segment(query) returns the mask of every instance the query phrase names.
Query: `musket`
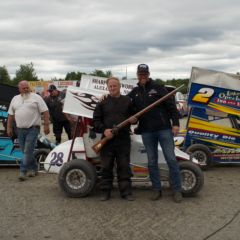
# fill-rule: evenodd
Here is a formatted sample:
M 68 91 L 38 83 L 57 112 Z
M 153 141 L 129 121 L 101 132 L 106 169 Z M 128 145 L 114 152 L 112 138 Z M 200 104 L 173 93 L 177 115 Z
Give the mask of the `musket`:
M 128 118 L 122 122 L 115 126 L 114 127 L 113 134 L 117 135 L 115 134 L 119 131 L 118 130 L 130 124 L 129 119 L 133 117 L 137 118 L 137 119 L 144 114 L 153 108 L 157 105 L 164 101 L 173 95 L 180 89 L 185 85 L 181 85 L 181 86 L 175 89 L 164 96 L 148 106 L 135 114 Z M 99 153 L 102 148 L 110 139 L 106 138 L 108 137 L 103 137 L 102 139 L 97 142 L 97 143 L 92 146 L 92 149 L 97 153 Z

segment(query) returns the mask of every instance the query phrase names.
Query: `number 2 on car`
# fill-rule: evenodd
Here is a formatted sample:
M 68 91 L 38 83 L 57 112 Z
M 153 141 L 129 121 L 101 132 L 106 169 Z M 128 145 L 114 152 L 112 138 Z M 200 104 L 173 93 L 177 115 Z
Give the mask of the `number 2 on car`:
M 199 102 L 199 103 L 203 103 L 207 104 L 210 100 L 210 99 L 214 93 L 214 90 L 211 88 L 201 88 L 195 96 L 193 96 L 192 101 Z

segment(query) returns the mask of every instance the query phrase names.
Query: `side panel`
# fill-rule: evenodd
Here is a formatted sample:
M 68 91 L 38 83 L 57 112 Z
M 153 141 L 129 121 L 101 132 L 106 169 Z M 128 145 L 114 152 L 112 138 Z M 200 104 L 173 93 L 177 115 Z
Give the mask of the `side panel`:
M 21 148 L 18 148 L 14 147 L 13 143 L 11 139 L 12 138 L 6 137 L 0 137 L 0 164 L 14 164 L 22 160 L 23 155 L 20 149 Z
M 237 90 L 230 90 L 222 88 L 213 87 L 206 85 L 194 83 L 192 83 L 189 95 L 188 102 L 189 105 L 196 108 L 207 108 L 211 110 L 219 111 L 223 113 L 236 115 L 240 116 L 240 92 L 237 88 Z
M 212 153 L 213 161 L 221 163 L 229 162 L 236 163 L 240 163 L 240 128 L 239 124 L 233 124 L 233 119 L 236 123 L 239 121 L 240 111 L 240 94 L 239 87 L 236 87 L 236 90 L 224 88 L 218 85 L 221 81 L 222 72 L 214 75 L 217 84 L 215 87 L 212 82 L 213 76 L 210 77 L 209 81 L 209 85 L 203 84 L 200 83 L 200 78 L 205 79 L 204 83 L 206 83 L 209 75 L 201 75 L 199 72 L 198 77 L 199 79 L 195 79 L 191 84 L 188 100 L 188 104 L 192 107 L 191 113 L 189 116 L 188 125 L 185 143 L 185 148 L 186 148 L 193 144 L 198 143 L 208 146 Z M 235 79 L 235 81 L 240 82 L 239 80 Z M 225 86 L 222 82 L 222 86 Z
M 57 146 L 50 152 L 45 160 L 44 165 L 44 169 L 49 172 L 52 173 L 58 173 L 65 162 L 67 162 L 71 146 L 72 140 L 69 140 Z M 73 148 L 73 152 L 74 152 L 76 158 L 81 159 L 86 159 L 86 157 L 84 147 L 83 139 L 79 137 L 78 136 L 75 140 Z

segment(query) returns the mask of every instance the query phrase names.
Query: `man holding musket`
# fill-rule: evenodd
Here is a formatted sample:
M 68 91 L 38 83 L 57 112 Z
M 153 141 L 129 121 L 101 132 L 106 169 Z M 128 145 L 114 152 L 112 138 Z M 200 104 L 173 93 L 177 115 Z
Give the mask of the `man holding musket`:
M 110 77 L 107 81 L 107 86 L 110 94 L 103 100 L 97 104 L 93 114 L 94 131 L 101 133 L 109 140 L 106 145 L 104 145 L 100 152 L 102 169 L 102 177 L 100 185 L 102 192 L 101 200 L 103 201 L 110 200 L 113 181 L 113 167 L 116 162 L 118 183 L 120 194 L 123 199 L 130 201 L 134 200 L 131 190 L 131 180 L 130 157 L 130 127 L 129 125 L 119 130 L 117 134 L 114 126 L 129 118 L 133 113 L 133 109 L 131 99 L 127 96 L 120 95 L 120 83 L 118 78 Z M 130 118 L 128 123 L 132 123 L 136 122 L 136 118 Z

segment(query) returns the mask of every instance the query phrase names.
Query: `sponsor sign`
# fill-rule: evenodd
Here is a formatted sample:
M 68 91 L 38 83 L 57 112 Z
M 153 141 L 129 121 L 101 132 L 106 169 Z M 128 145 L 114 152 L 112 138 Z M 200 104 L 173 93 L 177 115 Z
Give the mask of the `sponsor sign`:
M 107 86 L 106 82 L 107 78 L 100 77 L 88 75 L 82 75 L 81 79 L 80 88 L 84 89 L 97 91 L 103 94 L 108 92 Z M 137 80 L 122 80 L 121 83 L 121 90 L 120 88 L 121 94 L 125 95 L 131 91 L 137 84 Z
M 191 79 L 191 85 L 188 100 L 188 105 L 198 108 L 208 108 L 219 111 L 224 112 L 229 114 L 240 115 L 240 88 L 239 90 L 240 82 L 240 76 L 238 75 L 230 74 L 222 72 L 215 71 L 197 68 L 194 67 L 192 70 Z
M 30 85 L 32 91 L 36 93 L 37 93 L 43 97 L 45 97 L 49 95 L 48 90 L 47 92 L 49 85 L 54 84 L 56 87 L 59 91 L 62 91 L 66 89 L 70 86 L 75 86 L 79 85 L 79 81 L 75 80 L 71 80 L 73 81 L 29 81 L 29 85 Z
M 108 91 L 106 83 L 107 78 L 98 77 L 87 75 L 82 75 L 80 87 L 75 87 L 69 86 L 67 89 L 64 105 L 63 112 L 83 117 L 92 118 L 93 112 L 99 100 L 104 94 L 108 94 Z M 137 85 L 137 81 L 122 80 L 121 83 L 121 88 L 120 90 L 122 95 L 125 95 L 133 89 Z
M 75 87 L 68 87 L 64 103 L 63 112 L 79 116 L 90 118 L 92 118 L 93 112 L 99 100 L 99 99 L 102 95 L 102 93 L 98 91 L 94 90 L 88 90 Z
M 192 83 L 191 85 L 191 89 L 188 100 L 188 104 L 195 107 L 200 108 L 208 108 L 231 114 L 240 115 L 240 93 L 239 89 L 234 90 L 224 89 L 225 88 L 212 87 L 196 83 Z

